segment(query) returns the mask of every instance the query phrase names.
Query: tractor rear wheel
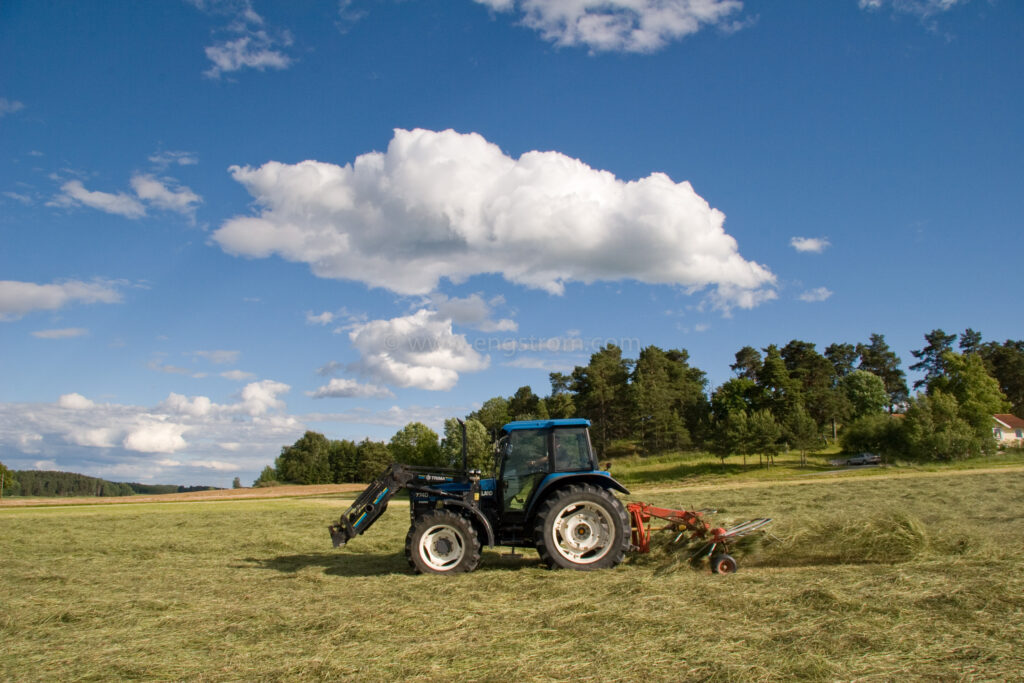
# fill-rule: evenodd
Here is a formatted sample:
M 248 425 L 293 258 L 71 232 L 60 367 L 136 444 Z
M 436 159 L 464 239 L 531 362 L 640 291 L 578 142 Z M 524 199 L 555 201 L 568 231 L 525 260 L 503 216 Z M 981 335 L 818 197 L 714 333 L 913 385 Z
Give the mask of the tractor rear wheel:
M 417 517 L 410 528 L 406 541 L 406 556 L 413 569 L 418 573 L 451 573 L 468 572 L 474 570 L 480 562 L 481 544 L 475 529 L 469 520 L 453 512 L 445 510 L 438 510 Z
M 590 570 L 610 568 L 620 563 L 629 547 L 629 522 L 624 506 L 611 492 L 603 488 L 585 484 L 569 486 L 557 492 L 542 504 L 537 514 L 534 537 L 539 555 L 551 568 L 567 568 L 579 570 Z

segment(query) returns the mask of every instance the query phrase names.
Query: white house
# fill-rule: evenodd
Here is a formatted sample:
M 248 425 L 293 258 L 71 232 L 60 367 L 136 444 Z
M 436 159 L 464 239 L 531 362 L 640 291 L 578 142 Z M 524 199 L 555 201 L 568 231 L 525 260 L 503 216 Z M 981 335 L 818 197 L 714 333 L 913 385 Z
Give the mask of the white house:
M 1001 446 L 1017 446 L 1024 445 L 1024 420 L 1012 414 L 995 414 L 993 417 L 993 434 L 997 442 Z

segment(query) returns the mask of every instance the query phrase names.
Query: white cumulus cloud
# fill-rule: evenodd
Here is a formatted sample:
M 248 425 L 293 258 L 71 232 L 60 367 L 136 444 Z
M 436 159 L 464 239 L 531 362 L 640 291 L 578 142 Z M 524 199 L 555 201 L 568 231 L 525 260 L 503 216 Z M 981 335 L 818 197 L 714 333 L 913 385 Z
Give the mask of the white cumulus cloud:
M 186 447 L 187 444 L 182 435 L 189 427 L 177 423 L 155 422 L 140 426 L 130 431 L 125 437 L 123 443 L 124 448 L 128 450 L 146 453 L 173 453 Z
M 330 380 L 328 384 L 320 387 L 314 391 L 306 393 L 313 398 L 389 398 L 395 395 L 385 387 L 369 384 L 362 384 L 352 379 L 340 378 L 335 378 Z
M 122 299 L 115 283 L 100 280 L 89 282 L 72 280 L 47 284 L 18 281 L 0 281 L 0 321 L 16 319 L 30 312 L 40 310 L 56 310 L 72 303 L 119 303 Z
M 444 276 L 456 283 L 476 274 L 497 273 L 512 282 L 560 295 L 568 281 L 590 282 L 631 279 L 654 284 L 680 285 L 691 290 L 714 287 L 710 300 L 718 307 L 750 307 L 774 295 L 775 276 L 764 266 L 740 257 L 735 239 L 724 231 L 725 216 L 697 194 L 688 182 L 677 183 L 661 172 L 629 183 L 557 152 L 529 152 L 513 159 L 478 134 L 397 129 L 386 153 L 367 153 L 344 167 L 312 160 L 290 165 L 271 161 L 258 168 L 232 166 L 232 176 L 246 187 L 261 209 L 258 215 L 231 217 L 212 236 L 227 253 L 249 257 L 279 256 L 292 261 L 308 263 L 317 276 L 354 280 L 402 294 L 429 294 Z
M 260 416 L 274 410 L 278 410 L 284 408 L 284 401 L 278 398 L 279 394 L 287 393 L 291 387 L 286 384 L 271 380 L 263 380 L 246 385 L 240 393 L 241 409 L 251 416 Z
M 544 39 L 560 46 L 585 46 L 595 52 L 613 51 L 647 53 L 658 50 L 670 42 L 694 34 L 706 26 L 720 25 L 733 30 L 742 23 L 732 22 L 725 25 L 726 19 L 742 9 L 742 2 L 735 0 L 474 0 L 499 12 L 514 11 L 520 16 L 522 24 L 539 32 Z
M 804 252 L 821 253 L 831 245 L 827 238 L 792 237 L 790 241 L 790 245 L 799 252 Z
M 354 326 L 349 335 L 352 344 L 361 353 L 361 360 L 355 365 L 360 372 L 388 385 L 433 390 L 449 390 L 457 383 L 460 372 L 473 372 L 485 369 L 489 364 L 489 357 L 483 356 L 473 349 L 464 335 L 453 333 L 451 320 L 438 317 L 435 311 L 422 309 L 413 314 L 386 320 L 375 320 Z

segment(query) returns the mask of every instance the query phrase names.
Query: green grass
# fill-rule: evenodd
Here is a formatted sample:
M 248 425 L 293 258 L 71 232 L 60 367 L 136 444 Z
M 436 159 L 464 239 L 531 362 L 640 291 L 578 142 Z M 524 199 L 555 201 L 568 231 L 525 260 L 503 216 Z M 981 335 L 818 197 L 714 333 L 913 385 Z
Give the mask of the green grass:
M 735 576 L 716 576 L 693 568 L 663 539 L 649 556 L 635 556 L 615 570 L 594 573 L 544 570 L 532 550 L 512 558 L 488 551 L 478 572 L 449 577 L 411 575 L 401 551 L 408 522 L 407 508 L 395 504 L 370 532 L 340 551 L 331 549 L 326 527 L 343 509 L 343 500 L 326 498 L 0 510 L 0 680 L 438 680 L 459 677 L 477 680 L 931 680 L 1019 680 L 1024 664 L 1024 471 L 993 474 L 970 472 L 833 479 L 791 487 L 768 481 L 734 482 L 720 488 L 637 491 L 632 498 L 669 506 L 718 507 L 722 521 L 772 516 L 774 541 L 748 549 Z

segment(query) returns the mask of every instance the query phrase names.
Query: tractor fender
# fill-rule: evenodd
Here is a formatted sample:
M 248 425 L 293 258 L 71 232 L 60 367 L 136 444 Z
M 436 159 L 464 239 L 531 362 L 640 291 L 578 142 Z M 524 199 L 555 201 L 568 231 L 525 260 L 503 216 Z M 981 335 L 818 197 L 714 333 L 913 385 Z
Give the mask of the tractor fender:
M 480 510 L 479 508 L 460 500 L 448 500 L 444 503 L 446 508 L 458 507 L 470 513 L 475 520 L 479 522 L 486 535 L 487 546 L 493 548 L 495 544 L 495 538 L 492 524 Z
M 575 472 L 550 474 L 543 479 L 531 501 L 526 513 L 526 520 L 532 519 L 538 507 L 553 491 L 572 484 L 588 484 L 607 489 L 612 489 L 628 495 L 630 491 L 613 478 L 608 472 L 600 471 L 591 471 L 589 472 Z

